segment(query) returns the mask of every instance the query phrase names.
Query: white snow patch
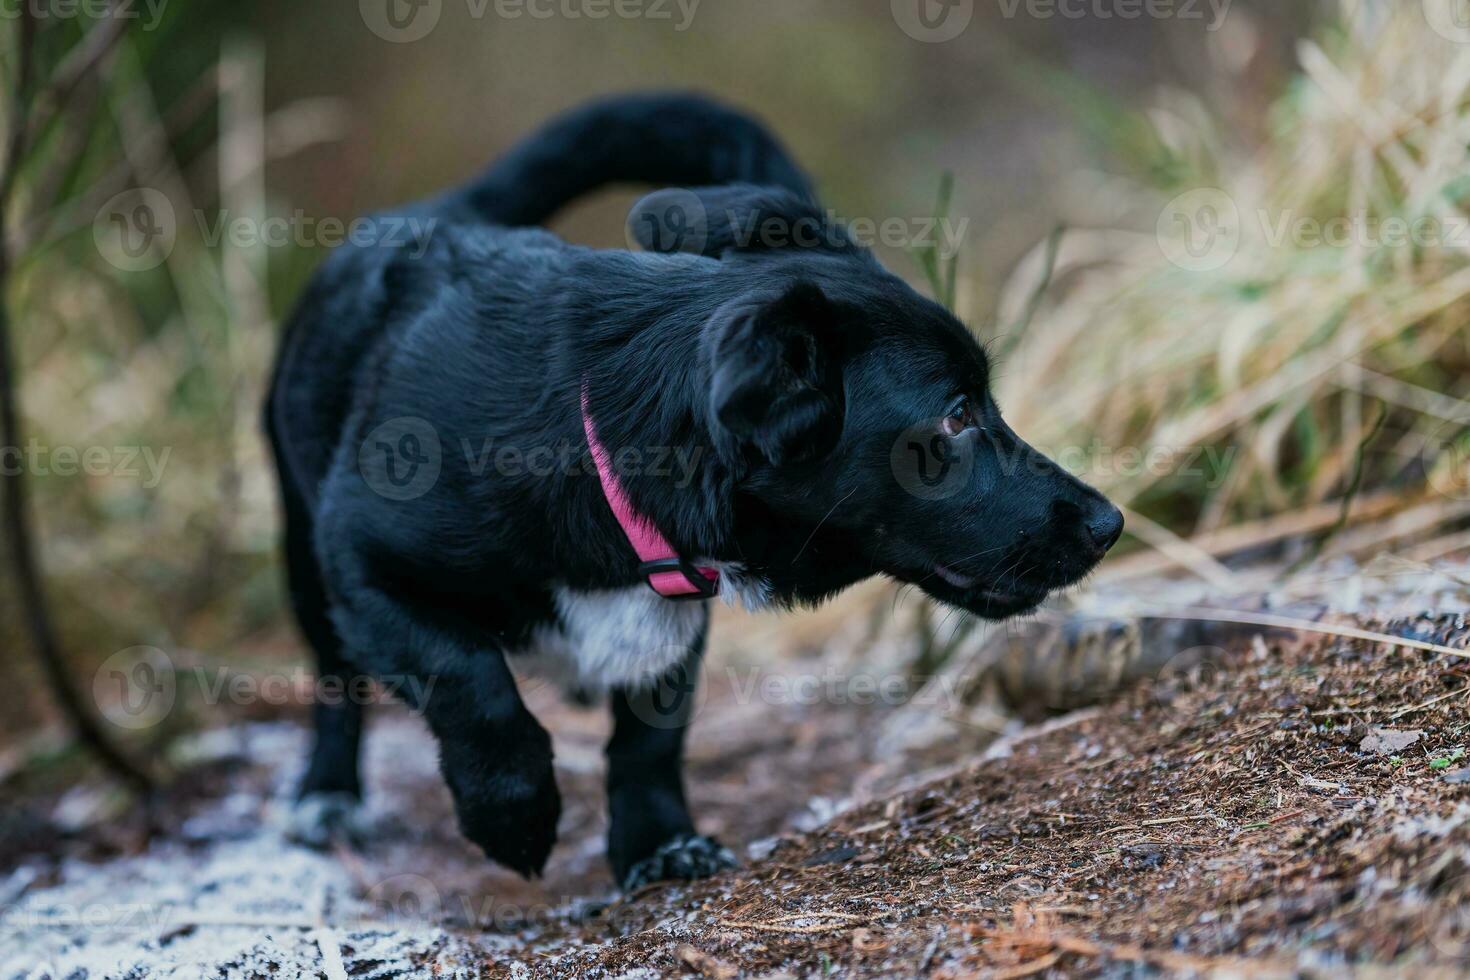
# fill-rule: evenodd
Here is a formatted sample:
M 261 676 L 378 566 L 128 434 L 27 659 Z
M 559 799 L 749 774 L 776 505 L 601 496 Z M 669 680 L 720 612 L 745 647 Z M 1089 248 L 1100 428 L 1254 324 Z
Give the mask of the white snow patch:
M 183 837 L 155 844 L 142 854 L 100 864 L 67 858 L 51 873 L 23 866 L 0 883 L 0 977 L 36 980 L 68 977 L 191 980 L 199 978 L 314 977 L 323 975 L 322 930 L 328 930 L 354 980 L 425 975 L 480 977 L 487 953 L 520 947 L 508 937 L 477 936 L 474 943 L 427 922 L 395 914 L 385 922 L 383 908 L 363 896 L 338 857 L 289 844 L 263 812 L 265 801 L 248 792 L 235 792 L 218 799 L 186 823 Z M 299 759 L 306 733 L 288 724 L 247 725 L 235 733 L 244 756 L 261 760 Z M 423 750 L 412 725 L 387 725 L 367 738 L 369 759 Z M 288 765 L 275 772 L 276 806 L 285 805 L 296 775 Z M 213 733 L 204 755 L 222 750 L 230 740 Z

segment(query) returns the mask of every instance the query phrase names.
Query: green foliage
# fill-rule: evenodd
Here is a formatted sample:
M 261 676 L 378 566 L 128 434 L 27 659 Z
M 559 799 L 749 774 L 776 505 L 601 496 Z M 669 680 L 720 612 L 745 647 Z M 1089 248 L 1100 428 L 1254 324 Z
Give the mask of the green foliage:
M 932 242 L 913 246 L 910 251 L 936 300 L 948 309 L 954 310 L 956 295 L 956 273 L 959 256 L 958 252 L 945 256 L 937 238 Z M 949 220 L 953 195 L 954 182 L 953 173 L 945 172 L 941 177 L 933 217 L 938 224 Z

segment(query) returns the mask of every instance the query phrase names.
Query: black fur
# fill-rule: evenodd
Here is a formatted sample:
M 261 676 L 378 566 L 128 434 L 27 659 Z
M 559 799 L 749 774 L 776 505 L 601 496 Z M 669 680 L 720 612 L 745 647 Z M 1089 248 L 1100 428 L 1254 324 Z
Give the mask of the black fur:
M 288 329 L 272 386 L 267 421 L 282 481 L 293 604 L 325 674 L 393 677 L 434 731 L 463 832 L 492 858 L 528 875 L 541 869 L 552 845 L 559 808 L 549 737 L 523 705 L 504 659 L 559 623 L 555 589 L 587 593 L 641 587 L 637 562 L 589 465 L 580 411 L 582 391 L 609 452 L 676 447 L 698 461 L 690 483 L 648 467 L 619 469 L 631 499 L 687 557 L 737 563 L 781 605 L 817 602 L 874 573 L 917 584 L 941 600 L 993 618 L 1016 614 L 1086 574 L 1117 537 L 1122 519 L 1104 499 L 1025 446 L 1005 425 L 987 391 L 987 360 L 970 333 L 942 308 L 916 293 L 824 217 L 804 176 L 758 123 L 695 96 L 638 96 L 596 103 L 549 125 L 467 188 L 396 214 L 437 222 L 423 254 L 388 244 L 339 248 L 316 275 Z M 620 882 L 711 872 L 729 855 L 696 835 L 684 799 L 679 759 L 703 632 L 654 693 L 677 691 L 670 724 L 668 700 L 635 684 L 611 694 L 617 729 L 609 746 L 610 859 Z M 698 192 L 655 192 L 636 206 L 629 226 L 648 252 L 582 249 L 532 228 L 577 195 L 609 182 L 692 185 Z M 357 794 L 359 707 L 319 706 L 317 741 L 301 794 Z M 362 459 L 430 445 L 394 442 L 396 419 L 424 420 L 439 442 L 437 480 L 411 500 L 380 494 Z M 976 425 L 943 436 L 939 423 L 962 394 L 971 397 Z M 821 230 L 794 246 L 748 230 L 782 226 Z M 534 469 L 494 463 L 505 449 L 563 463 Z M 363 446 L 389 423 L 385 446 Z M 663 236 L 677 207 L 680 235 Z M 959 476 L 932 493 L 934 474 Z

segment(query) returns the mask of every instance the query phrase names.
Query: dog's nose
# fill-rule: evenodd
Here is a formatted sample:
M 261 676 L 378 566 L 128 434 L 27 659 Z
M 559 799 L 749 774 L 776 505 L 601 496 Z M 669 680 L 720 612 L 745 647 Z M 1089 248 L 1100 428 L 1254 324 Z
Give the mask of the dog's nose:
M 1120 509 L 1106 503 L 1102 512 L 1088 523 L 1088 530 L 1095 545 L 1104 553 L 1111 549 L 1121 536 L 1124 526 L 1124 519 Z

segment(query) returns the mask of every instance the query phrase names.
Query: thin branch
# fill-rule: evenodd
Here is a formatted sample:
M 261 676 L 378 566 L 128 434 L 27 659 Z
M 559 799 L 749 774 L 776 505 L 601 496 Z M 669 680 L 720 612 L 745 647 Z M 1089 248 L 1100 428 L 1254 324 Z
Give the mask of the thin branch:
M 24 474 L 18 470 L 4 474 L 3 481 L 9 487 L 4 496 L 3 523 L 10 543 L 11 561 L 19 589 L 19 602 L 27 617 L 32 641 L 52 692 L 83 743 L 115 773 L 140 792 L 152 790 L 152 779 L 123 754 L 110 740 L 72 685 L 50 617 L 36 563 L 33 536 L 27 519 Z M 0 445 L 21 445 L 9 335 L 8 308 L 0 302 Z M 4 282 L 7 270 L 5 259 L 0 256 L 0 283 Z
M 105 58 L 116 46 L 126 29 L 127 21 L 121 14 L 117 4 L 112 3 L 102 23 L 89 31 L 79 44 L 70 50 L 57 67 L 47 84 L 31 103 L 34 107 L 28 126 L 18 131 L 23 133 L 22 155 L 35 147 L 45 132 L 67 105 L 81 84 L 98 70 Z
M 11 235 L 13 254 L 32 249 L 90 226 L 98 210 L 111 198 L 134 186 L 150 186 L 162 168 L 170 141 L 196 123 L 214 103 L 215 82 L 213 72 L 199 80 L 170 111 L 156 143 L 148 148 L 146 155 L 153 164 L 141 168 L 126 160 L 118 162 L 88 188 L 63 204 L 58 204 L 48 197 L 38 198 L 34 211 L 24 226 L 14 230 Z
M 9 128 L 3 162 L 0 166 L 0 220 L 13 190 L 24 153 L 29 116 L 27 96 L 34 70 L 34 54 L 37 25 L 34 11 L 22 4 L 17 56 L 19 61 L 7 123 Z
M 0 517 L 10 544 L 10 559 L 19 590 L 20 605 L 27 617 L 30 636 L 49 687 L 83 744 L 92 751 L 113 773 L 144 795 L 153 790 L 153 780 L 112 742 L 73 686 L 48 609 L 36 558 L 34 538 L 28 518 L 25 475 L 21 468 L 3 474 L 0 484 L 6 487 Z M 9 311 L 3 295 L 12 262 L 4 236 L 10 203 L 24 157 L 29 116 L 28 101 L 34 72 L 35 14 L 26 4 L 21 6 L 19 66 L 8 123 L 10 127 L 0 179 L 0 445 L 17 446 L 22 444 L 17 397 L 17 371 L 12 357 Z
M 1226 623 L 1363 640 L 1384 645 L 1441 654 L 1470 660 L 1470 652 L 1450 646 L 1353 627 L 1336 625 L 1271 613 L 1242 610 L 1187 607 L 1174 609 L 1145 607 L 1140 615 L 1150 618 Z
M 1385 404 L 1379 403 L 1376 421 L 1361 438 L 1355 451 L 1352 471 L 1342 497 L 1338 517 L 1332 525 L 1286 572 L 1287 576 L 1293 575 L 1319 558 L 1330 544 L 1349 523 L 1352 507 L 1360 492 L 1366 467 L 1366 452 L 1381 432 L 1388 418 L 1389 410 Z

